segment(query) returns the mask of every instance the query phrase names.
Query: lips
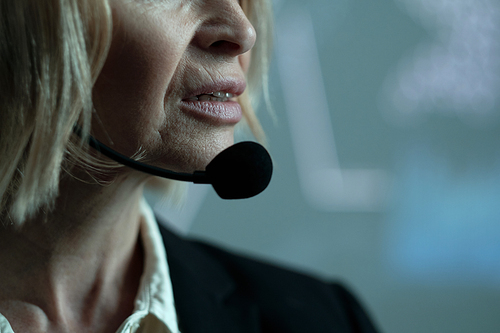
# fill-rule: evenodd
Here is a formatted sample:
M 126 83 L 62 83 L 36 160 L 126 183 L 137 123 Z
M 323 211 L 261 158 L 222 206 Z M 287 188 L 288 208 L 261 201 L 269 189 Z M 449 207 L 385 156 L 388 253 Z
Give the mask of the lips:
M 242 94 L 246 87 L 245 81 L 237 79 L 227 79 L 217 82 L 213 82 L 191 89 L 183 98 L 181 102 L 181 110 L 185 113 L 199 120 L 215 124 L 235 124 L 241 120 L 242 116 L 241 106 L 233 98 Z

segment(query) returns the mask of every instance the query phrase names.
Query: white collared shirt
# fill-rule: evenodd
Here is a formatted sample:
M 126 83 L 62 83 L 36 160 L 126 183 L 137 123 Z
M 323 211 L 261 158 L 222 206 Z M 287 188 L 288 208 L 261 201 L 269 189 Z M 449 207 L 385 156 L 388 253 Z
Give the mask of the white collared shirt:
M 142 216 L 140 230 L 144 248 L 145 258 L 144 271 L 142 275 L 138 293 L 136 297 L 134 311 L 122 324 L 116 333 L 179 333 L 172 288 L 165 250 L 160 232 L 155 217 L 151 208 L 143 198 L 141 205 L 141 212 Z M 14 333 L 7 319 L 0 313 L 0 333 Z

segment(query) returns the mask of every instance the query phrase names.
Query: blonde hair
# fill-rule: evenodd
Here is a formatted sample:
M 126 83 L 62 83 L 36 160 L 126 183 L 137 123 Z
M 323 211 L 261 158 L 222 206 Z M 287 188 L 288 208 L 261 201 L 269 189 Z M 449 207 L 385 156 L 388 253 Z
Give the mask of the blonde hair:
M 271 105 L 268 86 L 268 72 L 272 50 L 273 38 L 272 9 L 270 1 L 262 0 L 247 0 L 242 2 L 242 7 L 255 29 L 257 34 L 257 40 L 255 45 L 252 50 L 252 58 L 247 78 L 248 86 L 244 94 L 239 97 L 239 101 L 244 111 L 244 118 L 248 126 L 258 141 L 264 144 L 266 140 L 265 134 L 254 111 L 262 99 L 265 103 L 266 107 L 271 111 Z
M 79 150 L 71 139 L 73 127 L 76 122 L 82 125 L 84 136 L 89 133 L 92 113 L 92 88 L 104 63 L 111 43 L 112 21 L 110 8 L 107 0 L 1 0 L 0 7 L 0 192 L 0 222 L 20 225 L 28 218 L 33 216 L 42 208 L 50 209 L 58 193 L 58 186 L 64 159 L 68 155 L 79 155 L 73 159 L 81 159 L 83 148 Z M 271 16 L 270 5 L 267 0 L 248 0 L 246 12 L 257 32 L 258 40 L 253 52 L 248 81 L 248 92 L 240 97 L 246 123 L 258 139 L 264 139 L 262 130 L 251 105 L 257 101 L 256 97 L 263 87 L 267 92 L 267 70 L 270 56 L 271 28 Z
M 0 168 L 1 219 L 21 223 L 26 217 L 34 215 L 41 206 L 50 205 L 57 194 L 60 170 L 67 143 L 71 135 L 73 124 L 79 120 L 88 131 L 92 107 L 91 93 L 93 84 L 104 62 L 111 34 L 110 9 L 106 2 L 98 0 L 81 1 L 77 0 L 2 0 L 0 7 L 0 38 L 2 42 L 0 46 L 0 153 L 1 159 Z

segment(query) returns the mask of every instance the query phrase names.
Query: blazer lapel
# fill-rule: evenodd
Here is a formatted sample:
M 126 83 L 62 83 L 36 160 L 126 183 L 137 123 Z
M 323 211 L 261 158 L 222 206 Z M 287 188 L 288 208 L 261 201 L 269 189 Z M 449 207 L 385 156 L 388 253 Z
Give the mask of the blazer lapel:
M 219 332 L 230 332 L 259 333 L 259 316 L 257 306 L 246 297 L 242 296 L 242 292 L 227 271 L 220 261 L 209 255 L 204 251 L 202 245 L 181 239 L 160 225 L 161 231 L 166 249 L 180 329 L 182 333 Z

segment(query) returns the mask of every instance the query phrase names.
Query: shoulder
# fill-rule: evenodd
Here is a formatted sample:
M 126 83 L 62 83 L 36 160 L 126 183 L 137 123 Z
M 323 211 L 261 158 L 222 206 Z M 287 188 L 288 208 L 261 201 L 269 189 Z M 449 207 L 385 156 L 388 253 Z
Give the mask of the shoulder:
M 295 332 L 297 328 L 302 327 L 303 331 L 316 332 L 372 332 L 376 331 L 361 305 L 344 284 L 339 282 L 327 282 L 303 273 L 299 272 L 264 261 L 251 258 L 199 241 L 187 240 L 177 236 L 162 227 L 161 231 L 168 248 L 167 255 L 175 260 L 182 261 L 184 265 L 192 265 L 192 262 L 200 262 L 201 267 L 205 265 L 203 271 L 211 270 L 220 272 L 231 279 L 237 287 L 240 296 L 258 305 L 263 326 L 268 326 L 268 331 L 282 332 Z M 191 271 L 199 271 L 198 267 L 191 266 Z M 332 326 L 340 329 L 332 330 Z M 311 324 L 317 329 L 311 329 Z M 289 331 L 283 327 L 290 327 Z

